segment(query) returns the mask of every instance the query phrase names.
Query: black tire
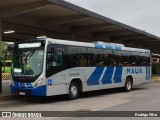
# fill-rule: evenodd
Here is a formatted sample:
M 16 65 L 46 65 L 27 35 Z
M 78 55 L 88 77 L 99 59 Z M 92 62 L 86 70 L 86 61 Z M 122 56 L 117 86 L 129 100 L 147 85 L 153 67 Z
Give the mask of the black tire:
M 133 84 L 131 78 L 127 78 L 125 84 L 124 88 L 122 89 L 126 92 L 130 92 L 132 89 Z
M 70 100 L 74 100 L 78 98 L 79 94 L 79 87 L 77 83 L 75 82 L 71 82 L 70 86 L 69 87 L 69 95 L 68 96 Z

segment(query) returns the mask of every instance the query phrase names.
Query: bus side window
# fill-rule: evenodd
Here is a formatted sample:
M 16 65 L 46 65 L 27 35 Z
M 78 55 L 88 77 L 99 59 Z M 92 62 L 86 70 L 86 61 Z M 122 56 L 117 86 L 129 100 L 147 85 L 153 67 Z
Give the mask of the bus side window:
M 88 48 L 88 66 L 92 67 L 93 65 L 93 67 L 96 66 L 97 66 L 97 56 L 96 49 L 92 48 Z
M 62 67 L 63 67 L 63 53 L 62 52 L 58 52 L 58 53 L 57 66 Z
M 130 66 L 129 61 L 129 52 L 127 51 L 122 51 L 122 57 L 121 55 L 122 59 L 122 62 L 123 66 Z
M 122 66 L 123 65 L 122 60 L 122 53 L 123 52 L 119 51 L 117 53 L 117 64 L 118 66 Z
M 140 53 L 140 65 L 143 66 L 150 65 L 150 54 L 148 53 Z
M 96 66 L 103 66 L 104 64 L 104 59 L 103 50 L 99 49 L 96 49 Z
M 88 48 L 88 66 L 103 66 L 104 64 L 104 59 L 103 50 L 100 49 Z
M 136 66 L 136 56 L 132 54 L 130 54 L 129 59 L 130 66 Z
M 76 49 L 76 47 L 70 47 L 69 45 L 68 50 L 68 65 L 67 63 L 68 67 L 69 68 L 76 67 L 78 63 L 77 64 L 78 60 L 77 62 Z
M 64 65 L 65 61 L 65 53 L 64 53 L 65 51 L 63 47 L 64 46 L 52 45 L 48 45 L 48 47 L 46 59 L 46 67 L 47 71 L 46 72 L 46 76 L 48 77 L 59 72 L 60 71 L 64 70 L 66 66 Z
M 76 49 L 77 63 L 79 67 L 83 67 L 87 66 L 87 56 L 86 52 L 87 54 L 87 49 L 85 48 L 80 47 Z
M 87 55 L 85 54 L 81 54 L 77 56 L 79 56 L 79 66 L 80 66 L 82 67 L 87 66 Z
M 54 66 L 57 66 L 57 63 L 54 55 L 54 51 L 48 51 L 47 54 L 47 69 L 48 69 Z
M 69 68 L 76 67 L 82 67 L 87 66 L 87 56 L 86 52 L 87 54 L 87 49 L 82 47 L 68 47 L 68 66 Z
M 148 65 L 151 65 L 150 53 L 147 53 L 147 61 Z
M 105 50 L 104 53 L 104 65 L 107 66 L 112 66 L 116 65 L 115 55 L 114 54 L 112 50 Z

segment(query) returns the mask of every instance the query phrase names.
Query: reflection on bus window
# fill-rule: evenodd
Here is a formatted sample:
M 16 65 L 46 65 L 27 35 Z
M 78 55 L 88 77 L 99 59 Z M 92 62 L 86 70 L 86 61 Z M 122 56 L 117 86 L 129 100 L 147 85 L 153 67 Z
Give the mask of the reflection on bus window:
M 103 50 L 99 49 L 89 48 L 88 51 L 88 66 L 103 66 L 104 64 L 104 59 Z
M 27 76 L 35 76 L 39 75 L 42 71 L 43 67 L 43 59 L 44 51 L 42 50 L 36 50 L 32 49 L 34 50 L 23 50 L 15 51 L 13 61 L 14 65 L 13 74 L 16 76 L 22 75 Z
M 130 66 L 139 66 L 139 53 L 137 52 L 129 52 L 129 62 Z
M 48 77 L 54 74 L 56 74 L 56 73 L 65 69 L 65 64 L 64 66 L 65 58 L 64 60 L 65 56 L 65 52 L 64 54 L 65 51 L 63 50 L 63 46 L 49 45 L 47 49 L 46 64 L 46 76 Z M 63 51 L 60 51 L 59 49 L 62 48 L 61 50 Z
M 117 65 L 120 66 L 129 66 L 129 52 L 127 51 L 118 51 L 117 58 Z
M 86 55 L 87 51 L 86 48 L 78 47 L 68 47 L 68 63 L 69 61 L 68 66 L 69 68 L 74 67 L 82 67 L 87 66 L 87 53 Z
M 143 66 L 150 65 L 150 54 L 148 53 L 140 53 L 140 65 Z
M 112 50 L 105 50 L 104 53 L 104 65 L 107 66 L 112 66 L 116 65 L 116 61 L 115 56 Z

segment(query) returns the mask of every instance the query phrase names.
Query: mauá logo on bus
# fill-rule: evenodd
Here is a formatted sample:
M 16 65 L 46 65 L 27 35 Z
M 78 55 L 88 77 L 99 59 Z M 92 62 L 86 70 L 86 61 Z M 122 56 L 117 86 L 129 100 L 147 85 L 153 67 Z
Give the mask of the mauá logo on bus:
M 127 68 L 127 74 L 142 74 L 143 73 L 141 68 Z

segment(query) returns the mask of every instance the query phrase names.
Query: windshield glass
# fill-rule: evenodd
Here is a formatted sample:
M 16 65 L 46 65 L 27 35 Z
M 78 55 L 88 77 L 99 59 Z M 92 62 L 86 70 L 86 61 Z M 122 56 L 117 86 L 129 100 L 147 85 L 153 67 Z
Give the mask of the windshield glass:
M 44 50 L 30 50 L 24 51 L 18 50 L 20 51 L 15 51 L 13 59 L 13 71 L 12 71 L 14 76 L 27 76 L 34 77 L 38 75 L 42 72 L 43 68 L 43 64 Z
M 44 51 L 43 49 L 35 49 L 31 48 L 29 49 L 17 49 L 14 51 L 13 58 L 13 65 L 12 72 L 13 76 L 23 76 L 34 77 L 41 74 L 43 69 L 43 65 Z

